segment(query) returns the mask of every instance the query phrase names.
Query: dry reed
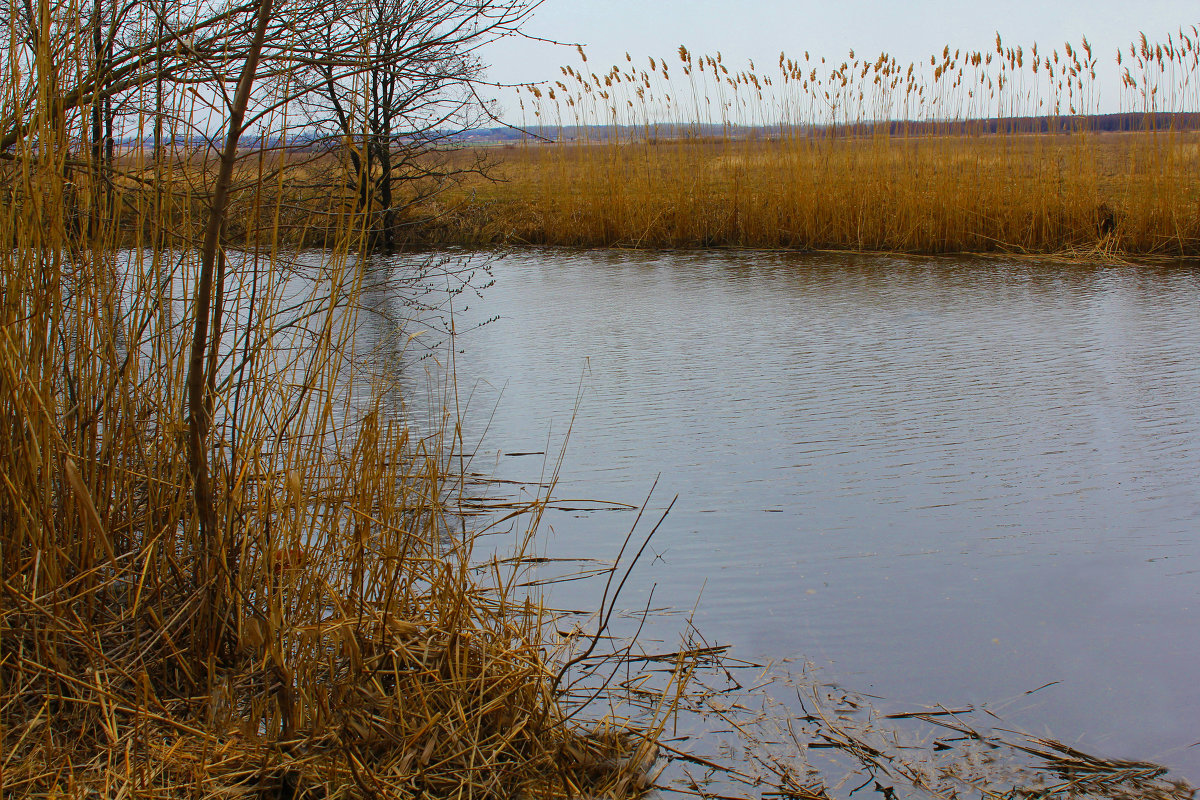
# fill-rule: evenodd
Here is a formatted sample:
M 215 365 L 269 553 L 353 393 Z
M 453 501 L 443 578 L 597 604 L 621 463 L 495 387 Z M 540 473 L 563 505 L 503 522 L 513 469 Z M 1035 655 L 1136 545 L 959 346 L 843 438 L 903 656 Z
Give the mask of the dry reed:
M 644 771 L 635 747 L 617 723 L 593 733 L 569 723 L 553 691 L 543 609 L 511 588 L 521 564 L 478 573 L 472 535 L 455 534 L 453 443 L 436 431 L 420 441 L 402 424 L 347 390 L 358 274 L 344 246 L 293 266 L 284 252 L 224 253 L 231 265 L 221 322 L 227 343 L 212 374 L 213 434 L 207 449 L 219 549 L 200 527 L 182 416 L 188 340 L 199 257 L 195 250 L 124 250 L 114 247 L 111 228 L 99 227 L 83 239 L 71 227 L 61 172 L 28 153 L 29 172 L 0 229 L 14 245 L 4 253 L 0 410 L 7 447 L 0 448 L 0 520 L 4 601 L 0 619 L 4 790 L 11 796 L 207 796 L 301 790 L 336 796 L 510 796 L 526 793 L 625 793 Z M 297 270 L 318 274 L 298 283 Z
M 991 252 L 1196 257 L 1200 252 L 1200 140 L 1194 131 L 1200 106 L 1197 29 L 1192 26 L 1156 44 L 1143 38 L 1104 64 L 1086 40 L 1047 52 L 997 43 L 993 52 L 944 51 L 921 63 L 903 65 L 888 55 L 832 61 L 805 53 L 801 60 L 781 54 L 775 68 L 729 66 L 717 56 L 697 56 L 682 46 L 676 56 L 638 62 L 631 58 L 598 75 L 586 61 L 564 68 L 559 80 L 527 88 L 522 100 L 523 126 L 549 140 L 498 149 L 500 183 L 478 181 L 443 199 L 443 224 L 430 235 L 448 241 L 549 243 L 566 245 L 846 249 L 915 252 Z M 1101 115 L 1097 71 L 1114 68 L 1120 80 L 1119 108 Z
M 522 581 L 526 551 L 545 497 L 507 509 L 517 554 L 506 561 L 474 550 L 480 532 L 465 523 L 460 450 L 450 401 L 421 434 L 386 407 L 391 387 L 364 369 L 355 337 L 368 255 L 362 216 L 336 210 L 337 197 L 299 209 L 290 207 L 271 154 L 259 150 L 235 158 L 240 120 L 254 77 L 255 44 L 247 57 L 223 149 L 191 153 L 140 150 L 89 163 L 89 108 L 66 114 L 56 87 L 67 80 L 42 50 L 35 70 L 5 92 L 0 118 L 29 120 L 3 153 L 0 272 L 0 797 L 408 797 L 625 796 L 642 791 L 655 756 L 653 744 L 688 676 L 683 656 L 652 710 L 635 721 L 576 707 L 567 688 L 581 666 L 560 655 L 548 613 Z M 289 251 L 286 228 L 319 220 L 326 249 Z M 189 94 L 177 94 L 167 116 L 174 135 L 195 119 Z M 271 4 L 261 3 L 255 41 L 260 44 Z

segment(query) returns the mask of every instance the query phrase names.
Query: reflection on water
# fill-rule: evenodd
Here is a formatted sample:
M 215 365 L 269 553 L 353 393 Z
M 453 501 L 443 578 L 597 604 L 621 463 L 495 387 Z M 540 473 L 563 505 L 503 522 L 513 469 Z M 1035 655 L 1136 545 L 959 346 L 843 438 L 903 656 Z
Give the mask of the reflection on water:
M 454 321 L 460 331 L 497 314 L 499 320 L 455 338 L 459 395 L 472 397 L 467 430 L 480 440 L 474 467 L 513 480 L 536 480 L 546 466 L 541 457 L 505 454 L 555 452 L 572 426 L 557 496 L 639 503 L 661 472 L 655 506 L 679 496 L 627 601 L 638 606 L 655 585 L 654 605 L 690 610 L 699 596 L 698 625 L 709 639 L 733 644 L 743 658 L 809 660 L 842 684 L 901 702 L 984 703 L 1013 723 L 1112 755 L 1159 760 L 1199 779 L 1200 701 L 1200 271 L 1194 268 L 1099 268 L 1008 262 L 762 254 L 642 254 L 527 251 L 497 264 L 495 285 Z M 572 511 L 549 514 L 543 546 L 554 556 L 612 556 L 633 514 Z M 592 602 L 589 590 L 567 583 L 553 590 L 551 601 L 571 607 Z

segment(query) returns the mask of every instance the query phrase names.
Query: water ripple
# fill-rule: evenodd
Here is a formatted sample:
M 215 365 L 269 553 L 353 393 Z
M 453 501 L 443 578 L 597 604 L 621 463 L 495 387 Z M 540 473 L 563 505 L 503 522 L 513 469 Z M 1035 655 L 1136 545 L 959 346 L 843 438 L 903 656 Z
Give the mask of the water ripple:
M 559 494 L 638 503 L 657 473 L 665 500 L 678 491 L 680 500 L 654 544 L 657 562 L 640 574 L 643 594 L 656 583 L 655 601 L 689 609 L 704 587 L 699 616 L 708 637 L 734 643 L 745 656 L 805 658 L 828 664 L 841 681 L 901 700 L 952 703 L 1002 699 L 1055 680 L 1063 682 L 1039 694 L 1023 721 L 1120 756 L 1161 759 L 1200 779 L 1194 723 L 1200 658 L 1200 490 L 1200 271 L 1194 268 L 1082 267 L 1012 262 L 758 254 L 647 254 L 529 251 L 505 259 L 477 314 L 501 319 L 461 339 L 459 385 L 478 386 L 477 408 L 492 408 L 488 387 L 506 386 L 481 452 L 545 450 L 573 427 Z M 610 515 L 549 515 L 554 554 L 611 555 L 626 529 Z M 538 477 L 529 459 L 500 459 L 504 478 Z M 581 376 L 583 403 L 571 422 Z

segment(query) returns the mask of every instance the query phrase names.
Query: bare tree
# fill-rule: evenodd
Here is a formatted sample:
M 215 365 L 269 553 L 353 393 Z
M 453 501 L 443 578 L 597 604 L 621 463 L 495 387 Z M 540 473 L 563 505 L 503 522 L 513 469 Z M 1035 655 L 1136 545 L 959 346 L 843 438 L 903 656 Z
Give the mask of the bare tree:
M 341 159 L 359 211 L 366 213 L 377 244 L 390 251 L 395 247 L 403 209 L 455 176 L 481 169 L 479 161 L 454 164 L 439 156 L 465 132 L 494 119 L 478 91 L 486 78 L 478 50 L 497 39 L 518 34 L 518 27 L 542 0 L 353 0 L 324 7 L 314 32 L 314 55 L 295 76 L 309 131 Z

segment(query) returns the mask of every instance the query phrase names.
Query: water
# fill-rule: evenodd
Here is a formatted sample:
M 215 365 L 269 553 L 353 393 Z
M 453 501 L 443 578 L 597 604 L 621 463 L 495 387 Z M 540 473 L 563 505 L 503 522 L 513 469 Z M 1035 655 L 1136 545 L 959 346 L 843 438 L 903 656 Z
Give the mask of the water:
M 652 508 L 679 497 L 622 601 L 633 608 L 646 603 L 689 612 L 710 641 L 732 644 L 740 658 L 811 661 L 832 681 L 900 703 L 986 704 L 1010 723 L 1110 756 L 1161 761 L 1186 778 L 1200 777 L 1200 616 L 1200 270 L 1193 267 L 1089 267 L 1020 262 L 748 253 L 624 253 L 531 251 L 502 259 L 483 298 L 457 299 L 455 365 L 476 454 L 473 468 L 517 481 L 535 481 L 548 470 L 571 429 L 556 496 L 640 504 L 659 475 Z M 632 522 L 633 512 L 550 512 L 541 539 L 547 555 L 611 558 Z M 566 584 L 551 589 L 551 601 L 568 606 L 595 603 L 595 590 Z M 651 633 L 668 640 L 681 621 L 672 617 Z

